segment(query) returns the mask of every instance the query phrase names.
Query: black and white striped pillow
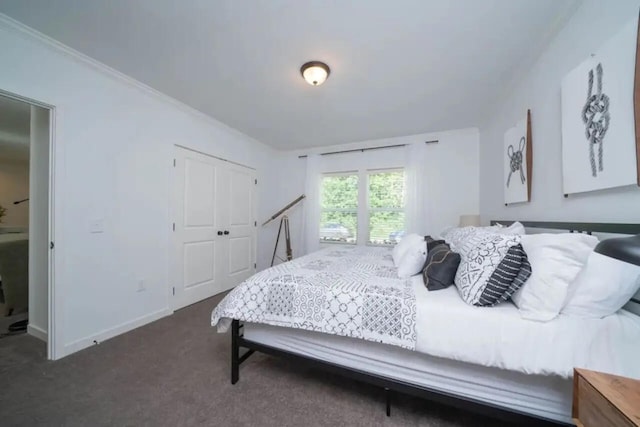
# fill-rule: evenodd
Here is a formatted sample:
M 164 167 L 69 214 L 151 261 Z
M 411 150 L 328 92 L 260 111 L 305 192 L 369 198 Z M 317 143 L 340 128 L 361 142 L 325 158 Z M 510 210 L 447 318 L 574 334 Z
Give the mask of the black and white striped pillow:
M 531 274 L 531 266 L 520 242 L 520 236 L 481 232 L 470 237 L 457 249 L 461 257 L 461 261 L 455 277 L 455 284 L 463 300 L 469 304 L 477 306 L 492 306 L 500 302 L 508 300 L 526 281 Z

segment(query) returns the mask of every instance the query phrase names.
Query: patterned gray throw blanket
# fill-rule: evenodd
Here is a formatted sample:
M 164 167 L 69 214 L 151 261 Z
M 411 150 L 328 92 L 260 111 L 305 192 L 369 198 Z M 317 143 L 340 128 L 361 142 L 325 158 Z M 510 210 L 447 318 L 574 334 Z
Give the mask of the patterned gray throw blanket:
M 351 247 L 328 248 L 260 272 L 236 287 L 212 312 L 212 326 L 218 326 L 218 332 L 225 332 L 233 319 L 250 322 L 302 329 L 368 340 L 402 347 L 414 350 L 416 340 L 416 302 L 411 280 L 399 279 L 388 248 L 355 246 Z

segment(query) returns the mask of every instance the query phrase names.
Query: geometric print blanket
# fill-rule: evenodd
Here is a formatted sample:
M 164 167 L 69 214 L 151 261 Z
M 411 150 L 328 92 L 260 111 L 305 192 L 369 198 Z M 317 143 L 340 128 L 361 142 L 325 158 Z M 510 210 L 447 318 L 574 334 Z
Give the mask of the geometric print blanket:
M 354 246 L 344 246 L 336 248 L 330 247 L 259 272 L 239 285 L 228 294 L 212 312 L 211 325 L 217 326 L 218 332 L 225 332 L 233 319 L 257 323 L 308 330 L 384 343 L 414 350 L 416 341 L 416 300 L 411 280 L 398 278 L 389 248 Z

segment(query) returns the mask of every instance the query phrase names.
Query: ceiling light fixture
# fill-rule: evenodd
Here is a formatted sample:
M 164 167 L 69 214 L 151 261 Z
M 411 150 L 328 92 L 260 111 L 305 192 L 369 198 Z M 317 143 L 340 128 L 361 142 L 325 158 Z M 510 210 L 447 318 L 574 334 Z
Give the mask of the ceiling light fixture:
M 311 61 L 302 65 L 300 70 L 303 77 L 310 85 L 314 86 L 318 86 L 325 82 L 331 72 L 329 66 L 322 62 L 318 61 Z

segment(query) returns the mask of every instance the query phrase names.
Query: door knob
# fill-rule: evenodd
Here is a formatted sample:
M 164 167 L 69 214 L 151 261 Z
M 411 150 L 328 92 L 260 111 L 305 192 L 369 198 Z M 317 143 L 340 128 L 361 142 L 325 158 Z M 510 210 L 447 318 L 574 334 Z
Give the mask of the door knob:
M 223 232 L 221 231 L 217 231 L 217 235 L 221 236 L 222 234 L 223 236 Z
M 229 235 L 229 231 L 227 230 L 225 230 L 223 234 L 225 235 Z

